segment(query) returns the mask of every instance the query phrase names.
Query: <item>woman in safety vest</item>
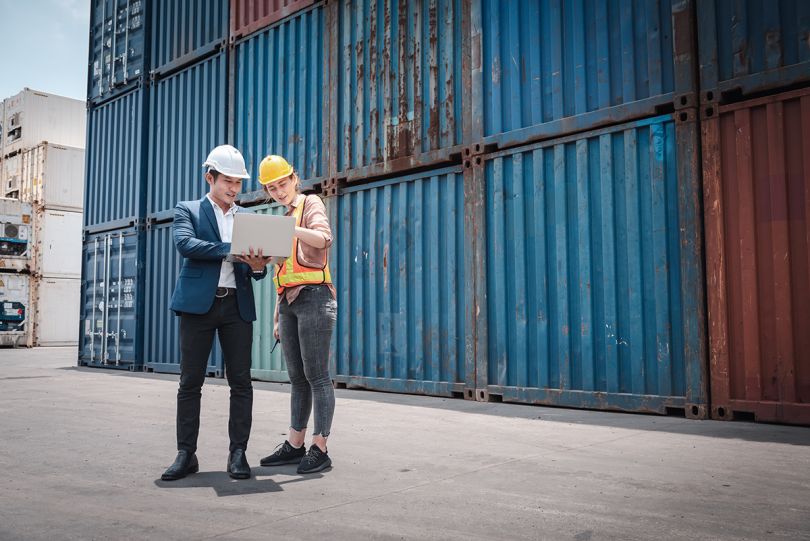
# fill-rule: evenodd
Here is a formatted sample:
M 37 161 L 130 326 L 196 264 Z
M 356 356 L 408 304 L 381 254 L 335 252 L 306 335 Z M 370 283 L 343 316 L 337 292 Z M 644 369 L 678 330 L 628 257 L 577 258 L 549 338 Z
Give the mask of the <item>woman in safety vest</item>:
M 287 161 L 280 156 L 270 155 L 262 160 L 259 170 L 259 181 L 268 195 L 275 201 L 286 206 L 288 216 L 295 216 L 296 224 L 292 252 L 283 264 L 277 265 L 274 279 L 278 296 L 274 321 L 274 337 L 281 342 L 291 384 L 291 422 L 289 438 L 277 447 L 273 453 L 261 460 L 262 467 L 297 463 L 299 473 L 315 473 L 331 467 L 331 460 L 327 453 L 327 443 L 335 406 L 334 392 L 329 371 L 329 352 L 332 334 L 336 319 L 336 297 L 327 260 L 328 249 L 332 243 L 332 234 L 323 203 L 317 195 L 301 195 L 299 178 Z M 309 451 L 304 446 L 307 423 L 314 404 L 314 430 Z

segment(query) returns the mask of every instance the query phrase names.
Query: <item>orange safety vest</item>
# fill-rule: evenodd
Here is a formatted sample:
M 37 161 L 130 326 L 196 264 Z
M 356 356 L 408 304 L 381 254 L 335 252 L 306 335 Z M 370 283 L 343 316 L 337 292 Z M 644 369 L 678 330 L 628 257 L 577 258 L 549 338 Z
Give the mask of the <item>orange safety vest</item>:
M 328 255 L 323 268 L 317 268 L 307 267 L 298 262 L 298 247 L 299 239 L 294 236 L 291 256 L 286 259 L 284 263 L 277 266 L 277 270 L 274 280 L 278 295 L 282 294 L 285 288 L 304 285 L 332 284 L 331 274 L 328 265 Z M 306 199 L 306 196 L 304 200 L 299 206 L 294 209 L 293 215 L 296 219 L 296 227 L 301 226 Z

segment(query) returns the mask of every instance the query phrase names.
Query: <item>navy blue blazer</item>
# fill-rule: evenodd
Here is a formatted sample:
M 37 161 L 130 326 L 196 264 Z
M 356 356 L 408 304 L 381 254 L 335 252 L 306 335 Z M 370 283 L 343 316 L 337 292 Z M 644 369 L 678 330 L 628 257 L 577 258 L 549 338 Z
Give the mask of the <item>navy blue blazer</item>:
M 212 204 L 206 196 L 200 200 L 181 202 L 175 207 L 173 229 L 174 243 L 180 255 L 184 258 L 171 301 L 171 309 L 177 314 L 181 313 L 202 314 L 207 313 L 213 304 L 219 280 L 222 261 L 229 254 L 231 243 L 222 242 Z M 255 321 L 256 313 L 251 279 L 261 279 L 266 276 L 267 268 L 260 274 L 254 274 L 246 263 L 233 262 L 236 285 L 236 295 L 240 317 L 247 322 Z M 237 212 L 251 212 L 241 207 L 237 207 Z

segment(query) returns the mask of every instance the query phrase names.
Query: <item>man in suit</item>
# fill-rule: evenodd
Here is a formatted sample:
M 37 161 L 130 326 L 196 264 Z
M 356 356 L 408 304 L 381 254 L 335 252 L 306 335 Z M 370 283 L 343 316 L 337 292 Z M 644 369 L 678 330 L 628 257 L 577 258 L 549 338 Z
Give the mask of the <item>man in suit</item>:
M 233 146 L 223 145 L 213 149 L 203 165 L 210 192 L 199 201 L 180 202 L 175 209 L 173 231 L 176 248 L 184 259 L 172 298 L 171 308 L 180 318 L 181 373 L 177 401 L 177 458 L 162 476 L 162 480 L 177 480 L 199 470 L 196 454 L 199 425 L 201 390 L 215 333 L 219 335 L 230 392 L 229 451 L 227 470 L 232 479 L 248 479 L 251 474 L 245 454 L 252 422 L 252 386 L 250 374 L 252 343 L 252 323 L 256 317 L 251 279 L 265 278 L 268 259 L 259 254 L 244 254 L 235 262 L 226 260 L 230 250 L 234 213 L 246 211 L 234 203 L 241 190 L 243 179 L 249 179 L 242 155 Z

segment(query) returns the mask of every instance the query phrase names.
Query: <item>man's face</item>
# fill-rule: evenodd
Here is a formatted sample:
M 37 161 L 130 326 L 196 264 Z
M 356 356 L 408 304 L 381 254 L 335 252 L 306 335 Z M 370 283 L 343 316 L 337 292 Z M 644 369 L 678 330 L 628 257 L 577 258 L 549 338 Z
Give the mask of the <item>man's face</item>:
M 242 179 L 219 174 L 215 176 L 210 172 L 205 175 L 206 180 L 210 186 L 209 193 L 212 199 L 219 204 L 229 207 L 233 204 L 236 198 L 241 191 L 242 185 Z

